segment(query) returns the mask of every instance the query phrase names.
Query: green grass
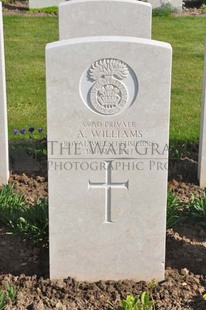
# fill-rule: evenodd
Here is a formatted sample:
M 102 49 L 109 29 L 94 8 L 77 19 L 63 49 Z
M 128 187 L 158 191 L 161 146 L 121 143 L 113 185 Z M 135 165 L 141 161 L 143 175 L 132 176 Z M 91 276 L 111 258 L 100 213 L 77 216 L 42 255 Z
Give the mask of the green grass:
M 32 126 L 36 128 L 41 127 L 45 129 L 46 125 L 45 73 L 45 47 L 47 43 L 58 40 L 58 20 L 56 16 L 39 17 L 29 16 L 4 16 L 5 47 L 8 102 L 9 128 L 9 137 L 13 139 L 12 132 L 14 128 L 25 128 Z M 204 49 L 206 17 L 179 17 L 169 16 L 167 17 L 153 17 L 153 39 L 171 43 L 173 50 L 173 66 L 172 91 L 170 139 L 175 142 L 182 142 L 186 141 L 197 142 L 199 135 L 200 111 L 201 102 L 203 67 Z M 16 136 L 18 140 L 20 135 Z
M 157 40 L 169 42 L 173 48 L 173 59 L 172 82 L 171 118 L 170 133 L 170 141 L 187 141 L 196 142 L 199 137 L 199 133 L 202 87 L 204 52 L 204 44 L 206 37 L 205 29 L 206 23 L 206 17 L 172 17 L 162 18 L 157 17 L 153 19 L 153 38 Z
M 41 13 L 54 14 L 58 14 L 58 8 L 57 6 L 53 6 L 51 7 L 42 8 L 36 9 L 30 9 L 28 13 L 28 14 L 33 13 L 39 12 Z
M 6 66 L 7 88 L 8 107 L 9 129 L 9 137 L 13 139 L 12 133 L 14 128 L 27 128 L 30 126 L 37 128 L 41 127 L 46 128 L 46 117 L 45 72 L 45 47 L 47 43 L 58 40 L 58 34 L 57 17 L 42 17 L 4 16 L 4 30 L 5 44 Z

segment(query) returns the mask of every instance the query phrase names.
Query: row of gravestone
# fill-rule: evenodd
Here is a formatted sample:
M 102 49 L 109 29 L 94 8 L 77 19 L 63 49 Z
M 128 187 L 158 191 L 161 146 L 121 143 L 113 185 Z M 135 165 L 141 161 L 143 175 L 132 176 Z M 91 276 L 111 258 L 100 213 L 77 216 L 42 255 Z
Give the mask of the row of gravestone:
M 6 95 L 6 90 L 5 71 L 5 67 L 4 46 L 3 28 L 2 9 L 2 2 L 0 2 L 0 183 L 7 184 L 9 176 L 9 170 L 8 149 L 8 133 L 7 116 Z
M 48 44 L 46 48 L 47 127 L 48 131 L 48 162 L 50 245 L 50 270 L 51 278 L 63 278 L 69 276 L 88 281 L 111 279 L 160 280 L 164 278 L 168 150 L 172 52 L 170 44 L 151 40 L 151 5 L 136 1 L 113 1 L 71 1 L 61 4 L 59 8 L 59 31 L 60 41 Z M 1 103 L 1 153 L 0 168 L 2 180 L 5 184 L 8 178 L 7 153 L 7 132 L 5 98 Z M 0 95 L 5 94 L 4 70 L 1 75 L 3 88 Z M 1 25 L 1 59 L 3 62 L 3 38 Z M 5 67 L 2 61 L 1 69 Z
M 169 3 L 171 6 L 179 11 L 181 11 L 182 10 L 183 0 L 139 0 L 142 1 L 147 2 L 151 4 L 153 8 L 155 8 L 159 7 L 163 4 Z M 38 8 L 42 8 L 54 6 L 58 6 L 61 2 L 68 0 L 29 0 L 29 8 L 33 9 Z M 78 0 L 76 1 L 80 2 L 83 0 Z M 98 0 L 90 0 L 93 1 L 100 1 Z

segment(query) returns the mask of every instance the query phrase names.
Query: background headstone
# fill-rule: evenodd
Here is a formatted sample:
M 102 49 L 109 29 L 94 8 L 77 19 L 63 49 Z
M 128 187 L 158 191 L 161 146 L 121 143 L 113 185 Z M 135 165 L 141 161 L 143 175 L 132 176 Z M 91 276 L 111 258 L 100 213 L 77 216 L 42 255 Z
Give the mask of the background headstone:
M 199 150 L 198 169 L 198 177 L 199 183 L 201 187 L 206 187 L 206 44 L 205 46 L 205 56 L 204 69 L 203 86 L 202 103 L 201 120 L 200 135 Z
M 148 0 L 144 1 L 147 2 L 151 4 L 152 6 L 152 8 L 157 8 L 161 6 L 162 4 L 166 4 L 168 3 L 174 8 L 179 11 L 183 10 L 182 9 L 183 4 L 183 0 Z
M 171 48 L 169 44 L 145 39 L 124 37 L 92 37 L 66 40 L 48 44 L 46 50 L 46 61 L 48 140 L 50 229 L 50 278 L 63 278 L 70 276 L 82 280 L 92 281 L 109 279 L 160 280 L 164 279 L 167 184 L 167 147 L 169 132 L 169 114 L 171 71 Z
M 29 0 L 29 8 L 32 9 L 32 8 L 34 9 L 50 7 L 55 6 L 57 6 L 62 2 L 66 0 Z
M 2 9 L 2 4 L 0 1 L 0 183 L 6 184 L 8 183 L 9 173 L 8 149 L 8 135 L 7 114 L 6 91 L 5 72 L 5 65 L 4 44 L 3 28 Z
M 61 40 L 79 37 L 90 36 L 112 35 L 119 36 L 130 36 L 146 38 L 151 38 L 152 9 L 150 5 L 139 1 L 131 0 L 77 0 L 72 0 L 60 4 L 59 9 L 59 36 Z

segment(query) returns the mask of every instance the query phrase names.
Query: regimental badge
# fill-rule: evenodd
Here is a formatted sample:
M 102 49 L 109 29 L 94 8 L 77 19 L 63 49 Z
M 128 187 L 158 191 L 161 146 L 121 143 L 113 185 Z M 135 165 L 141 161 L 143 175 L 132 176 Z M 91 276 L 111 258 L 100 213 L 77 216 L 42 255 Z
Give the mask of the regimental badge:
M 89 68 L 84 71 L 81 77 L 80 82 L 79 88 L 81 97 L 86 106 L 91 110 L 96 113 L 105 116 L 111 116 L 122 113 L 125 110 L 131 106 L 136 98 L 138 91 L 138 81 L 135 73 L 131 67 L 124 62 L 118 59 L 112 58 L 104 58 L 95 61 L 91 64 Z
M 126 78 L 129 73 L 127 65 L 121 61 L 116 59 L 101 59 L 92 64 L 89 70 L 89 75 L 91 79 L 95 82 L 90 92 L 90 100 L 92 105 L 96 111 L 102 114 L 107 115 L 113 115 L 119 113 L 124 108 L 127 103 L 128 99 L 128 92 L 126 86 L 120 81 Z

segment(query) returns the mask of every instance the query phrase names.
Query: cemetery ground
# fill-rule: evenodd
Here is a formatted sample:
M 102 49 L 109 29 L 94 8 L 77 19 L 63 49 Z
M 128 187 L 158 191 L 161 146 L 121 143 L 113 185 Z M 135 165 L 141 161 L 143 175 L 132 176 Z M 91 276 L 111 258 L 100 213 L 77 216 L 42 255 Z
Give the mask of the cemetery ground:
M 0 260 L 0 280 L 1 286 L 4 290 L 7 282 L 17 289 L 17 298 L 10 302 L 6 309 L 95 309 L 120 310 L 120 301 L 130 294 L 139 295 L 144 291 L 150 291 L 155 301 L 156 309 L 205 309 L 206 302 L 203 298 L 206 290 L 206 266 L 205 262 L 206 246 L 206 200 L 203 190 L 198 187 L 196 178 L 197 170 L 197 155 L 198 147 L 195 143 L 179 150 L 179 157 L 171 151 L 169 170 L 169 183 L 167 231 L 166 266 L 165 280 L 158 284 L 128 281 L 99 281 L 95 283 L 77 282 L 73 278 L 68 278 L 62 281 L 49 281 L 48 242 L 47 190 L 47 164 L 45 154 L 36 157 L 36 152 L 32 154 L 28 144 L 16 147 L 10 144 L 10 157 L 12 174 L 9 181 L 9 187 L 3 187 L 0 192 L 0 213 L 1 217 L 0 236 L 1 253 Z M 22 209 L 23 204 L 32 216 L 25 216 L 25 212 L 19 213 L 16 208 Z M 40 198 L 38 206 L 36 201 Z M 36 207 L 36 212 L 31 211 Z
M 9 182 L 14 188 L 7 187 L 0 190 L 0 215 L 4 214 L 4 220 L 0 226 L 0 285 L 4 293 L 9 290 L 5 288 L 7 283 L 15 287 L 17 294 L 9 295 L 7 309 L 54 309 L 105 310 L 120 309 L 120 300 L 131 294 L 136 296 L 147 290 L 151 292 L 155 301 L 156 309 L 206 309 L 206 301 L 202 298 L 206 291 L 206 265 L 205 261 L 206 249 L 206 201 L 203 191 L 197 185 L 197 169 L 199 122 L 199 117 L 201 98 L 201 86 L 203 67 L 203 49 L 205 33 L 205 17 L 201 16 L 197 17 L 188 16 L 184 17 L 156 17 L 153 21 L 153 38 L 171 43 L 174 48 L 171 126 L 171 143 L 169 173 L 169 187 L 173 194 L 169 193 L 168 202 L 168 219 L 165 281 L 157 284 L 140 282 L 124 281 L 99 281 L 95 283 L 81 283 L 69 278 L 62 281 L 49 281 L 49 270 L 47 236 L 47 169 L 44 148 L 45 142 L 41 139 L 41 144 L 27 143 L 18 142 L 21 138 L 28 139 L 29 135 L 13 134 L 13 128 L 44 127 L 44 134 L 33 134 L 34 138 L 41 138 L 46 134 L 45 115 L 44 50 L 45 44 L 58 39 L 57 24 L 57 16 L 4 16 L 9 122 L 10 143 L 10 161 L 12 174 Z M 18 206 L 21 211 L 21 217 L 16 217 L 14 212 L 13 222 L 8 223 L 4 207 L 10 206 Z M 26 213 L 24 206 L 37 220 L 30 223 L 31 217 L 25 217 Z M 32 213 L 34 207 L 40 212 Z M 38 196 L 42 199 L 36 204 Z

